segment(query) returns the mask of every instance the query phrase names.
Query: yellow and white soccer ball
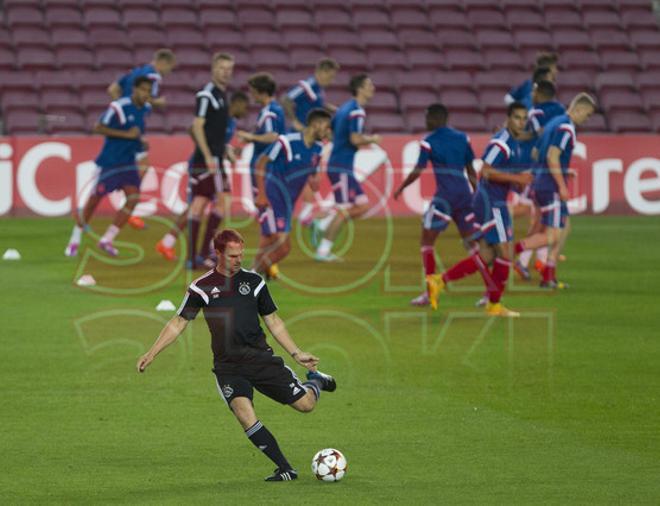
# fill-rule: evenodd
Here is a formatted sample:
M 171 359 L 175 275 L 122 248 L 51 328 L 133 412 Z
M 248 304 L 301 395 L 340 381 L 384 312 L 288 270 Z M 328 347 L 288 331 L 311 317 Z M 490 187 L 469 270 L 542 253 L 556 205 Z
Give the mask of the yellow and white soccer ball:
M 341 480 L 345 475 L 347 468 L 347 461 L 345 457 L 339 450 L 328 448 L 319 451 L 314 456 L 312 462 L 312 471 L 318 480 L 329 482 L 333 482 Z

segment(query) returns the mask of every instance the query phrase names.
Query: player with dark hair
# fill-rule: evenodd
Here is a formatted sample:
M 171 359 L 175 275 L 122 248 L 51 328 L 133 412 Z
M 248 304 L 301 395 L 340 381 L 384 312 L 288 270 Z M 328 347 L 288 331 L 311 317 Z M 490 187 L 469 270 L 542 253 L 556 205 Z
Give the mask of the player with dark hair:
M 426 111 L 426 127 L 431 133 L 420 142 L 420 153 L 414 169 L 401 184 L 394 194 L 394 200 L 398 199 L 404 189 L 418 179 L 428 163 L 432 162 L 436 185 L 436 191 L 428 208 L 424 214 L 422 223 L 421 248 L 422 262 L 426 276 L 434 274 L 436 269 L 434 244 L 439 234 L 446 229 L 452 219 L 466 242 L 478 229 L 472 206 L 473 191 L 477 185 L 476 174 L 472 164 L 474 156 L 468 136 L 464 133 L 447 126 L 448 112 L 443 104 L 436 103 L 429 106 Z M 411 301 L 413 305 L 424 306 L 429 304 L 428 292 L 425 292 Z
M 313 189 L 318 189 L 318 168 L 323 146 L 321 142 L 328 137 L 330 129 L 331 114 L 323 109 L 312 109 L 308 114 L 305 127 L 302 132 L 297 132 L 280 135 L 275 143 L 257 160 L 255 172 L 258 190 L 255 203 L 261 209 L 265 209 L 266 218 L 261 223 L 261 241 L 254 261 L 253 270 L 259 273 L 267 272 L 269 266 L 283 260 L 291 250 L 289 235 L 294 206 L 304 187 L 309 183 Z
M 139 192 L 140 180 L 137 164 L 137 155 L 143 148 L 142 137 L 145 126 L 145 118 L 151 111 L 149 100 L 151 93 L 152 81 L 145 76 L 139 76 L 133 82 L 133 92 L 131 96 L 121 98 L 110 103 L 108 108 L 94 128 L 94 132 L 105 136 L 102 149 L 95 161 L 100 170 L 94 192 L 89 198 L 81 212 L 75 214 L 76 223 L 65 251 L 66 256 L 76 256 L 82 236 L 83 229 L 90 221 L 96 208 L 104 196 L 119 188 L 124 192 L 126 199 L 124 206 L 116 214 L 112 223 L 98 242 L 98 247 L 111 256 L 117 256 L 119 252 L 113 245 L 113 241 L 127 221 L 139 201 Z
M 534 68 L 532 78 L 526 80 L 518 86 L 511 89 L 508 94 L 503 98 L 507 105 L 515 101 L 521 102 L 526 106 L 528 110 L 532 108 L 533 103 L 532 98 L 533 84 L 544 79 L 552 82 L 556 82 L 558 71 L 557 65 L 558 61 L 557 55 L 553 53 L 538 53 Z
M 323 231 L 323 237 L 316 251 L 315 259 L 324 262 L 342 260 L 331 252 L 334 241 L 346 220 L 358 218 L 368 211 L 368 198 L 354 174 L 354 160 L 356 152 L 360 147 L 381 142 L 380 135 L 368 135 L 364 133 L 365 112 L 364 107 L 371 99 L 375 92 L 375 85 L 367 74 L 361 73 L 350 78 L 349 87 L 353 98 L 339 107 L 333 119 L 333 147 L 328 163 L 327 173 L 333 188 L 336 208 L 324 221 L 326 226 Z M 318 222 L 313 223 L 318 228 Z
M 331 392 L 336 389 L 336 382 L 332 377 L 317 370 L 318 358 L 300 349 L 290 336 L 283 322 L 276 312 L 277 308 L 271 297 L 265 281 L 259 274 L 241 268 L 244 250 L 244 240 L 235 230 L 224 230 L 215 236 L 214 245 L 218 259 L 216 267 L 195 280 L 190 285 L 176 315 L 166 325 L 151 348 L 137 361 L 137 370 L 142 373 L 163 349 L 173 343 L 202 309 L 211 335 L 211 347 L 213 352 L 215 381 L 220 395 L 231 410 L 252 443 L 277 465 L 275 472 L 265 481 L 287 481 L 297 479 L 297 473 L 283 454 L 274 436 L 257 418 L 252 400 L 255 387 L 262 394 L 303 413 L 313 411 L 323 390 Z M 300 365 L 308 369 L 306 382 L 302 383 L 281 357 L 274 354 L 260 325 L 259 315 L 279 345 Z
M 515 245 L 515 252 L 520 253 L 528 249 L 534 249 L 544 246 L 549 246 L 549 256 L 543 272 L 542 287 L 555 289 L 568 287 L 565 283 L 558 282 L 556 278 L 556 267 L 562 236 L 567 230 L 568 210 L 566 202 L 569 198 L 567 182 L 572 154 L 576 141 L 575 127 L 585 123 L 596 110 L 596 100 L 587 93 L 580 93 L 572 100 L 567 113 L 556 117 L 547 123 L 538 145 L 539 156 L 538 160 L 539 166 L 536 172 L 533 185 L 534 198 L 541 211 L 541 223 L 546 230 L 528 237 Z
M 253 196 L 256 200 L 257 190 L 255 172 L 256 162 L 269 146 L 277 140 L 278 136 L 286 132 L 284 111 L 275 98 L 276 83 L 271 74 L 262 72 L 252 75 L 248 81 L 249 92 L 253 100 L 262 106 L 254 133 L 240 130 L 236 133 L 243 142 L 253 142 L 253 152 L 250 163 L 250 170 Z M 268 271 L 268 277 L 272 279 L 277 278 L 278 272 L 277 264 L 272 264 Z M 257 207 L 258 219 L 259 223 L 263 223 L 267 218 L 265 209 Z
M 473 201 L 475 217 L 481 228 L 475 237 L 481 241 L 471 250 L 471 255 L 448 269 L 442 274 L 434 274 L 427 276 L 427 287 L 432 307 L 436 307 L 438 296 L 444 288 L 446 283 L 456 281 L 479 271 L 484 279 L 489 300 L 486 309 L 488 315 L 494 316 L 517 317 L 519 313 L 509 310 L 500 303 L 508 278 L 511 264 L 509 251 L 513 237 L 512 225 L 507 206 L 507 194 L 513 185 L 525 186 L 533 180 L 530 172 L 519 172 L 519 142 L 515 139 L 522 134 L 527 118 L 527 111 L 525 105 L 516 101 L 508 106 L 506 127 L 492 137 L 484 153 L 481 177 Z M 491 271 L 487 271 L 487 264 L 494 264 Z
M 543 132 L 544 126 L 553 118 L 565 113 L 565 107 L 555 100 L 556 94 L 556 87 L 551 81 L 543 80 L 534 84 L 533 99 L 534 106 L 528 113 L 527 131 L 534 135 L 530 141 L 521 142 L 522 164 L 534 167 L 538 155 L 536 146 Z M 531 221 L 528 236 L 540 230 L 540 211 L 535 206 L 531 195 L 531 186 L 529 186 L 519 194 L 512 191 L 511 195 L 520 195 L 518 203 L 526 206 L 530 211 Z M 515 271 L 525 280 L 531 279 L 528 268 L 533 249 L 523 253 L 514 264 Z M 537 249 L 537 259 L 545 264 L 547 260 L 547 247 Z
M 341 66 L 332 58 L 323 58 L 317 62 L 314 75 L 305 80 L 301 80 L 282 97 L 281 102 L 292 131 L 302 131 L 306 125 L 305 121 L 309 112 L 315 108 L 324 108 L 332 112 L 336 111 L 337 106 L 325 102 L 324 89 L 333 82 Z M 298 218 L 302 225 L 307 226 L 311 224 L 313 218 L 314 200 L 314 193 L 308 185 L 303 188 L 301 195 L 303 203 Z
M 172 261 L 175 257 L 174 248 L 178 233 L 184 229 L 188 220 L 190 225 L 187 266 L 192 269 L 197 268 L 197 246 L 201 217 L 207 205 L 218 193 L 227 193 L 231 191 L 229 180 L 222 164 L 225 150 L 228 119 L 228 109 L 226 90 L 233 74 L 234 60 L 232 55 L 220 52 L 213 55 L 211 65 L 211 81 L 196 93 L 196 109 L 191 129 L 191 133 L 195 143 L 195 149 L 189 161 L 189 204 L 187 210 L 180 215 L 175 226 L 156 244 L 156 250 L 165 258 Z

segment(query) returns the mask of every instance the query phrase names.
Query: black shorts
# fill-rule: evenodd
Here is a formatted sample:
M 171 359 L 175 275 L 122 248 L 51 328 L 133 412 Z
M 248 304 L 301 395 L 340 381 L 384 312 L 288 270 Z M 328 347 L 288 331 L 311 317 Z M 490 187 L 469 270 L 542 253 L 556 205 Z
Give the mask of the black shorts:
M 226 173 L 223 165 L 219 164 L 219 172 L 215 173 L 209 173 L 204 163 L 193 165 L 191 164 L 189 168 L 189 182 L 191 197 L 200 196 L 210 199 L 215 198 L 216 194 L 222 192 L 231 193 L 231 187 L 228 175 Z
M 306 389 L 300 381 L 292 369 L 285 365 L 281 357 L 273 356 L 271 362 L 259 364 L 248 364 L 238 367 L 234 365 L 227 367 L 220 366 L 213 369 L 219 394 L 224 399 L 228 406 L 235 397 L 246 397 L 252 400 L 254 387 L 264 395 L 282 404 L 289 405 L 306 395 Z

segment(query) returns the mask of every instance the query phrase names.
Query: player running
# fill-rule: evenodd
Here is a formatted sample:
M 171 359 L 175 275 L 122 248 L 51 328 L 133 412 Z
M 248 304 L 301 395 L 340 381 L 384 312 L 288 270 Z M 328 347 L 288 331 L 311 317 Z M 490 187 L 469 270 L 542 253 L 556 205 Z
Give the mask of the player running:
M 226 94 L 226 89 L 231 80 L 234 66 L 234 57 L 226 53 L 217 53 L 212 56 L 211 73 L 211 81 L 196 93 L 196 103 L 195 116 L 192 123 L 191 131 L 195 144 L 195 149 L 189 161 L 189 206 L 177 219 L 176 225 L 157 243 L 156 249 L 166 260 L 175 260 L 174 248 L 179 232 L 184 230 L 188 221 L 190 226 L 187 260 L 187 267 L 195 270 L 198 266 L 197 247 L 201 217 L 208 204 L 218 193 L 230 192 L 229 180 L 222 164 L 226 142 L 226 135 L 228 120 L 228 108 Z
M 176 65 L 176 61 L 175 54 L 169 49 L 162 48 L 156 51 L 151 62 L 141 66 L 136 67 L 108 86 L 107 92 L 113 100 L 117 100 L 122 97 L 130 97 L 132 93 L 133 83 L 137 77 L 145 76 L 152 81 L 152 89 L 149 101 L 153 107 L 161 108 L 166 105 L 166 98 L 160 95 L 160 87 L 163 77 L 168 75 L 172 72 Z M 140 179 L 144 176 L 150 164 L 148 160 L 148 153 L 146 148 L 137 155 L 139 163 L 139 169 Z M 145 229 L 145 222 L 138 216 L 130 216 L 128 222 L 128 224 L 137 229 Z
M 325 98 L 324 88 L 332 84 L 340 67 L 334 59 L 328 58 L 322 58 L 316 65 L 314 75 L 305 80 L 301 80 L 282 97 L 281 102 L 292 131 L 302 131 L 305 127 L 308 113 L 314 108 L 324 108 L 334 113 L 338 107 L 332 104 L 326 103 Z M 301 195 L 303 202 L 298 218 L 301 224 L 307 226 L 311 224 L 313 218 L 314 198 L 314 193 L 308 185 L 304 187 Z
M 333 148 L 329 159 L 327 172 L 334 191 L 336 210 L 325 221 L 326 227 L 315 255 L 315 260 L 326 262 L 341 261 L 339 257 L 331 253 L 334 241 L 346 220 L 358 218 L 368 211 L 368 198 L 354 174 L 354 160 L 356 152 L 360 147 L 381 142 L 381 135 L 368 135 L 364 133 L 365 112 L 364 107 L 375 94 L 375 85 L 367 74 L 358 74 L 351 78 L 349 86 L 353 99 L 346 102 L 337 110 L 332 122 L 333 134 Z
M 539 165 L 532 186 L 536 203 L 541 211 L 541 223 L 545 229 L 515 244 L 516 253 L 545 246 L 549 247 L 548 260 L 543 271 L 543 278 L 539 286 L 552 289 L 568 287 L 565 283 L 558 282 L 556 276 L 556 265 L 562 237 L 567 231 L 568 210 L 566 202 L 570 198 L 567 183 L 572 153 L 576 142 L 575 127 L 585 123 L 596 110 L 596 100 L 587 93 L 580 93 L 572 100 L 567 113 L 556 117 L 547 123 L 538 145 L 539 155 Z
M 317 371 L 318 358 L 302 350 L 296 345 L 279 316 L 264 279 L 258 274 L 241 268 L 244 249 L 244 240 L 235 230 L 224 230 L 217 235 L 214 241 L 218 261 L 216 267 L 191 283 L 176 315 L 168 322 L 151 348 L 137 361 L 137 370 L 142 373 L 163 349 L 174 342 L 201 309 L 209 329 L 214 360 L 214 373 L 218 391 L 252 443 L 276 464 L 277 468 L 265 481 L 288 481 L 297 479 L 297 473 L 283 454 L 274 436 L 257 418 L 252 400 L 255 388 L 264 395 L 304 413 L 314 410 L 322 390 L 333 392 L 336 388 L 336 381 L 330 376 Z M 306 382 L 302 383 L 281 357 L 274 354 L 259 323 L 259 315 L 277 342 L 300 365 L 308 369 Z
M 305 127 L 302 131 L 279 136 L 278 140 L 257 160 L 255 171 L 258 191 L 255 203 L 260 209 L 265 209 L 265 218 L 261 223 L 261 239 L 258 251 L 254 261 L 253 270 L 259 273 L 267 272 L 269 266 L 277 263 L 285 258 L 291 250 L 289 235 L 292 215 L 295 204 L 303 189 L 309 183 L 314 190 L 318 190 L 318 171 L 323 145 L 321 141 L 327 139 L 330 130 L 331 114 L 323 109 L 313 109 L 308 114 Z
M 476 174 L 472 164 L 474 156 L 468 136 L 464 133 L 447 126 L 448 114 L 447 108 L 438 102 L 429 106 L 426 112 L 426 129 L 433 132 L 421 141 L 419 157 L 414 169 L 401 184 L 394 194 L 394 200 L 398 199 L 405 188 L 417 180 L 430 161 L 432 163 L 436 184 L 436 192 L 423 218 L 422 224 L 421 247 L 422 262 L 426 276 L 434 274 L 436 269 L 434 244 L 439 234 L 447 228 L 452 220 L 456 223 L 460 234 L 466 242 L 478 229 L 472 207 L 473 191 L 476 187 Z M 429 304 L 428 292 L 425 292 L 411 301 L 411 305 L 424 306 Z
M 527 119 L 527 113 L 524 103 L 514 102 L 508 106 L 506 127 L 493 137 L 486 148 L 483 158 L 481 177 L 473 201 L 475 217 L 481 228 L 476 236 L 480 242 L 473 247 L 470 255 L 441 274 L 434 274 L 427 276 L 427 287 L 431 306 L 437 309 L 437 298 L 448 282 L 453 282 L 479 271 L 484 279 L 489 300 L 486 306 L 486 313 L 492 316 L 519 317 L 519 313 L 509 310 L 500 303 L 508 278 L 511 264 L 509 251 L 513 237 L 512 225 L 507 206 L 507 194 L 513 185 L 525 186 L 533 180 L 530 172 L 519 173 L 520 149 L 517 139 L 522 133 Z M 493 264 L 492 270 L 488 271 L 487 266 Z
M 107 110 L 94 127 L 94 132 L 105 136 L 103 147 L 95 162 L 100 171 L 95 186 L 94 193 L 89 197 L 81 213 L 77 212 L 75 217 L 76 223 L 65 251 L 65 256 L 72 257 L 77 255 L 84 227 L 88 225 L 98 205 L 104 196 L 120 188 L 124 192 L 126 199 L 124 206 L 117 212 L 112 223 L 98 242 L 98 247 L 109 255 L 114 257 L 120 253 L 112 244 L 120 230 L 126 223 L 139 201 L 139 192 L 140 180 L 137 164 L 137 154 L 143 150 L 142 136 L 145 128 L 145 118 L 151 111 L 149 100 L 153 81 L 143 75 L 133 80 L 133 92 L 131 96 L 111 102 Z

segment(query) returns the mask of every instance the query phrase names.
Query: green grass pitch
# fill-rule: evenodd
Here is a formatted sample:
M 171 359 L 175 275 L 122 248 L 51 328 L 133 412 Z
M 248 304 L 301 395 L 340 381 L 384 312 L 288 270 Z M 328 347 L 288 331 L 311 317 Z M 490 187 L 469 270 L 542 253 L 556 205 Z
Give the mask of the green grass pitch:
M 161 298 L 179 304 L 189 278 L 179 265 L 162 262 L 152 247 L 166 227 L 153 219 L 145 232 L 127 230 L 120 235 L 123 260 L 113 264 L 84 248 L 76 261 L 62 256 L 72 223 L 65 219 L 0 219 L 0 249 L 17 248 L 24 257 L 19 262 L 0 261 L 2 320 L 0 504 L 23 504 L 656 504 L 660 503 L 660 274 L 660 218 L 576 217 L 559 275 L 572 286 L 563 293 L 541 293 L 532 285 L 512 280 L 505 304 L 524 313 L 516 322 L 486 318 L 472 305 L 481 292 L 477 278 L 464 280 L 442 297 L 439 311 L 409 307 L 409 300 L 421 291 L 418 218 L 360 220 L 345 238 L 347 263 L 319 266 L 304 255 L 304 236 L 296 229 L 292 256 L 280 265 L 285 278 L 269 285 L 288 327 L 300 346 L 321 356 L 321 368 L 337 376 L 338 391 L 323 395 L 317 410 L 305 416 L 256 394 L 256 413 L 278 439 L 286 455 L 301 473 L 294 483 L 263 483 L 274 466 L 250 444 L 217 393 L 212 374 L 208 331 L 202 317 L 141 376 L 134 371 L 137 358 L 150 345 L 171 314 L 154 311 Z M 335 484 L 318 483 L 308 467 L 315 451 L 332 446 L 344 451 L 350 465 L 345 480 Z M 445 265 L 463 255 L 454 228 L 439 239 L 436 250 Z M 94 290 L 77 287 L 73 280 L 81 273 L 92 273 L 99 284 Z M 256 228 L 245 231 L 250 247 L 256 244 Z M 98 219 L 94 229 L 102 230 L 108 220 Z M 515 229 L 524 232 L 524 219 Z

